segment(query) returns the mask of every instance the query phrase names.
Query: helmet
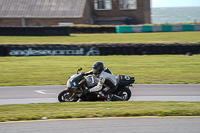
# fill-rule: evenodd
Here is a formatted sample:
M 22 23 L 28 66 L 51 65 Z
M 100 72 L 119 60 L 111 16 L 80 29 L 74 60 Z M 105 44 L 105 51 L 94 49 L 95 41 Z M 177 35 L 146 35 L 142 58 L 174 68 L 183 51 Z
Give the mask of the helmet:
M 93 73 L 95 74 L 99 74 L 104 70 L 104 66 L 102 62 L 96 62 L 92 65 Z

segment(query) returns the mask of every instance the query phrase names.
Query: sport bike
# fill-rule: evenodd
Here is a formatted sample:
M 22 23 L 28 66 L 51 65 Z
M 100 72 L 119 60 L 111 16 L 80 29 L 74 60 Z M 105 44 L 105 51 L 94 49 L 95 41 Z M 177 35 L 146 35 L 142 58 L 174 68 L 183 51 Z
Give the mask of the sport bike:
M 97 85 L 99 80 L 98 76 L 94 75 L 85 76 L 83 71 L 79 73 L 82 69 L 83 68 L 79 68 L 77 71 L 77 73 L 69 77 L 69 78 L 67 82 L 67 88 L 61 92 L 59 93 L 58 98 L 59 102 L 68 102 L 87 101 L 102 101 L 105 99 L 98 98 L 98 92 L 89 92 L 85 90 L 88 89 L 89 89 Z M 130 87 L 135 81 L 135 79 L 136 78 L 125 75 L 117 75 L 116 78 L 118 83 L 117 84 L 117 88 L 113 93 L 111 97 L 111 101 L 127 101 L 129 100 L 131 96 L 131 92 Z

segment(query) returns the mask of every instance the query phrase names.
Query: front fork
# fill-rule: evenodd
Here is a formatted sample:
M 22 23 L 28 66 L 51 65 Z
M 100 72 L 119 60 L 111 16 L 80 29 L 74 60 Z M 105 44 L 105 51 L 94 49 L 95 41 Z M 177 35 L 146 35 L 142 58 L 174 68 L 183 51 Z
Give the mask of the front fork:
M 79 98 L 81 97 L 83 93 L 83 89 L 79 90 L 76 90 L 76 94 L 74 91 L 71 97 L 69 98 L 71 99 L 75 96 L 77 95 Z M 65 88 L 64 90 L 69 90 L 69 88 Z

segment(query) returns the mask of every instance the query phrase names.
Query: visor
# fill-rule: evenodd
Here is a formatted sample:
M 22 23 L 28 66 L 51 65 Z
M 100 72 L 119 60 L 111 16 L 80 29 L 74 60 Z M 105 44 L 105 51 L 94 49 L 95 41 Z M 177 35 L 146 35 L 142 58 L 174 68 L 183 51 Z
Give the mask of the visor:
M 99 70 L 99 68 L 95 67 L 92 68 L 94 74 L 98 74 Z

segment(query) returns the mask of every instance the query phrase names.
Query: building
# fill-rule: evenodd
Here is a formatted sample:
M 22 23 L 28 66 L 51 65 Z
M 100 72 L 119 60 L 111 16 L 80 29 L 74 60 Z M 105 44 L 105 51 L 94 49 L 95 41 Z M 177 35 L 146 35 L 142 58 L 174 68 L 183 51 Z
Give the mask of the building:
M 136 22 L 134 23 L 140 24 L 151 23 L 150 3 L 150 0 L 89 0 L 92 12 L 92 17 L 94 24 L 124 24 L 127 22 L 125 21 L 127 18 L 131 18 L 135 19 Z
M 127 24 L 125 23 L 134 24 L 138 24 L 151 23 L 150 6 L 150 0 L 0 0 L 0 26 L 53 26 L 58 25 L 63 23 L 65 24 L 67 23 L 80 24 Z

